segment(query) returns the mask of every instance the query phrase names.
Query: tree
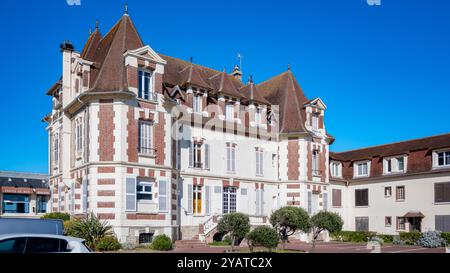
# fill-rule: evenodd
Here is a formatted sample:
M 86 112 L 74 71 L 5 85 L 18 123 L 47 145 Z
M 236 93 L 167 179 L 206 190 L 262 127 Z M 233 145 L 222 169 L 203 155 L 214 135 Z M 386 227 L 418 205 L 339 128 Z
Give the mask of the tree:
M 276 230 L 270 227 L 266 226 L 261 226 L 256 228 L 247 235 L 248 244 L 251 252 L 253 252 L 253 248 L 256 246 L 261 246 L 265 247 L 271 251 L 272 249 L 277 247 L 279 242 L 279 238 L 278 234 Z
M 312 216 L 310 221 L 311 223 L 313 239 L 313 246 L 312 248 L 315 252 L 315 244 L 317 239 L 321 232 L 326 231 L 330 233 L 337 232 L 341 231 L 343 226 L 343 221 L 339 214 L 325 211 L 321 211 L 316 214 Z
M 99 240 L 105 237 L 113 235 L 112 226 L 108 225 L 107 221 L 101 221 L 95 214 L 91 213 L 85 218 L 80 219 L 75 221 L 71 226 L 71 235 L 76 237 L 83 238 L 88 246 L 93 249 L 97 249 L 96 245 Z
M 248 216 L 242 213 L 238 213 L 234 212 L 236 213 L 225 214 L 220 220 L 218 224 L 218 232 L 225 234 L 229 234 L 232 242 L 231 246 L 231 250 L 233 251 L 236 240 L 244 238 L 250 230 L 250 221 Z
M 288 240 L 289 236 L 293 235 L 297 231 L 299 230 L 304 232 L 308 232 L 310 228 L 309 217 L 307 212 L 302 208 L 295 207 L 291 206 L 287 206 L 279 209 L 271 215 L 270 221 L 272 225 L 279 234 L 281 239 L 283 243 L 283 249 L 285 249 L 285 245 Z

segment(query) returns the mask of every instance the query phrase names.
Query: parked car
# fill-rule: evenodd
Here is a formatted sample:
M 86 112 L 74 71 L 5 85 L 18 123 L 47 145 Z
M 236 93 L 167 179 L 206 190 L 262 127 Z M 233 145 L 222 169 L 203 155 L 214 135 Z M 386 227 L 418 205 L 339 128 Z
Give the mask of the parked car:
M 7 235 L 0 235 L 0 254 L 5 253 L 14 253 L 18 254 L 23 253 L 88 253 L 92 251 L 84 244 L 83 239 L 66 236 L 47 234 L 9 234 Z
M 19 233 L 47 234 L 60 235 L 64 235 L 64 225 L 62 220 L 50 219 L 31 219 L 9 218 L 0 218 L 0 235 L 6 234 Z

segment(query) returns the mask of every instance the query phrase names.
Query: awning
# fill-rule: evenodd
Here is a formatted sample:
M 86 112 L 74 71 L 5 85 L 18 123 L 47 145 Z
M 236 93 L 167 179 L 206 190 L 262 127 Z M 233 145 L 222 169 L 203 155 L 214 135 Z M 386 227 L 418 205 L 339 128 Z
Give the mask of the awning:
M 411 211 L 407 213 L 403 216 L 405 217 L 408 218 L 424 218 L 425 216 L 419 211 Z

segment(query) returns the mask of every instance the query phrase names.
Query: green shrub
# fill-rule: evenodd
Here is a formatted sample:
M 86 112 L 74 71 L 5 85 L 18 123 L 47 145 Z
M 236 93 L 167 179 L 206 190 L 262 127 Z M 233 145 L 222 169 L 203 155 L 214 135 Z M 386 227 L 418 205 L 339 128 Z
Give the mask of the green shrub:
M 371 238 L 376 236 L 376 232 L 364 231 L 342 231 L 338 232 L 334 232 L 330 234 L 333 240 L 345 242 L 366 242 L 370 240 Z
M 48 213 L 42 216 L 41 219 L 58 219 L 63 221 L 67 221 L 70 220 L 70 215 L 68 213 L 54 212 L 52 213 Z
M 400 240 L 404 242 L 407 245 L 416 245 L 418 241 L 422 234 L 419 232 L 400 232 L 399 235 Z
M 163 234 L 164 235 L 159 235 L 154 238 L 152 243 L 150 247 L 154 250 L 165 251 L 171 250 L 173 248 L 172 241 L 167 235 Z
M 384 242 L 385 243 L 393 243 L 394 239 L 394 236 L 392 235 L 381 234 L 377 236 L 382 239 Z
M 277 247 L 279 242 L 279 238 L 278 233 L 275 229 L 265 226 L 261 226 L 256 228 L 247 235 L 248 244 L 251 252 L 255 246 L 262 246 L 269 249 L 270 250 Z
M 77 219 L 74 219 L 70 220 L 64 221 L 64 227 L 65 235 L 75 237 L 78 235 L 75 233 L 74 226 L 75 226 L 77 221 L 80 221 Z
M 208 245 L 215 246 L 229 246 L 231 245 L 231 241 L 213 241 L 215 242 L 208 243 Z
M 223 234 L 228 234 L 231 239 L 232 244 L 231 245 L 231 250 L 234 251 L 234 244 L 241 239 L 245 238 L 245 237 L 250 230 L 250 221 L 248 215 L 242 213 L 234 212 L 235 213 L 224 214 L 220 219 L 217 228 L 218 231 Z
M 70 230 L 72 236 L 81 238 L 85 239 L 86 244 L 92 249 L 96 250 L 96 246 L 99 240 L 105 237 L 113 235 L 112 228 L 106 221 L 101 221 L 95 214 L 91 213 L 85 218 L 80 219 L 75 221 L 71 227 L 71 232 Z
M 450 245 L 450 232 L 441 232 L 441 237 L 445 240 L 447 245 Z
M 222 240 L 222 242 L 227 243 L 225 244 L 231 245 L 232 244 L 232 240 L 231 240 L 230 236 L 226 235 Z
M 96 249 L 100 251 L 115 251 L 121 249 L 121 245 L 115 236 L 107 236 L 98 240 L 97 244 L 96 245 Z
M 417 245 L 424 247 L 431 248 L 435 248 L 439 247 L 447 245 L 446 244 L 446 240 L 442 238 L 441 233 L 440 231 L 428 231 L 423 233 L 417 241 Z

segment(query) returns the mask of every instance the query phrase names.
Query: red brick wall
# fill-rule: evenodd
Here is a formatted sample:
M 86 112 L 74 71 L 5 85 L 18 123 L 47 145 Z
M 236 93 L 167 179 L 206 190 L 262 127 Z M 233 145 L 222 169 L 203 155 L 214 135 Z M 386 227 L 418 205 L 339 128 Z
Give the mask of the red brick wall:
M 312 143 L 308 142 L 307 147 L 307 179 L 310 181 L 312 181 L 312 159 L 311 144 Z
M 289 180 L 298 180 L 299 178 L 299 144 L 297 139 L 289 139 L 288 142 L 288 148 L 287 146 L 288 152 L 288 161 L 287 163 L 288 171 L 287 175 Z
M 408 161 L 407 172 L 414 173 L 420 172 L 429 171 L 432 169 L 432 152 L 427 150 L 422 150 L 418 151 L 414 151 L 410 153 L 408 157 Z
M 156 159 L 155 161 L 157 165 L 164 165 L 165 158 L 165 146 L 166 148 L 165 139 L 165 120 L 164 113 L 159 113 L 159 121 L 154 128 L 154 140 L 156 152 Z
M 370 176 L 373 177 L 378 177 L 383 175 L 383 159 L 381 158 L 376 157 L 371 160 L 371 165 Z
M 127 129 L 128 133 L 127 140 L 128 145 L 127 150 L 128 161 L 131 162 L 138 162 L 138 120 L 135 119 L 135 108 L 131 106 L 129 106 L 127 116 L 128 122 Z
M 138 88 L 138 70 L 136 67 L 128 66 L 127 69 L 127 76 L 129 88 L 130 87 Z
M 322 151 L 320 154 L 319 162 L 320 166 L 319 167 L 322 172 L 321 175 L 321 182 L 326 182 L 326 175 L 327 177 L 326 168 L 326 164 L 327 160 L 326 155 L 326 145 L 322 145 Z
M 155 73 L 155 90 L 157 93 L 161 93 L 162 95 L 163 91 L 163 75 L 158 73 Z
M 114 121 L 114 117 L 115 115 L 113 107 L 113 100 L 100 100 L 100 107 L 98 115 L 99 121 L 98 127 L 99 133 L 98 141 L 99 145 L 98 156 L 99 154 L 99 161 L 113 161 L 115 152 L 114 145 L 115 138 L 113 134 L 115 128 Z

